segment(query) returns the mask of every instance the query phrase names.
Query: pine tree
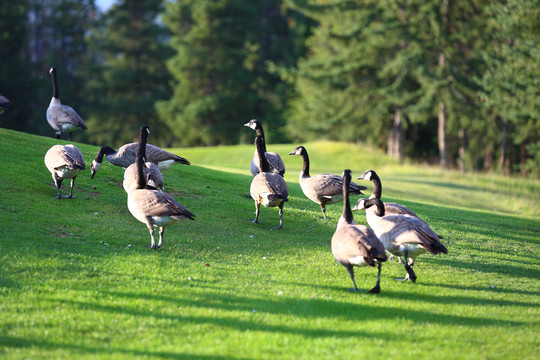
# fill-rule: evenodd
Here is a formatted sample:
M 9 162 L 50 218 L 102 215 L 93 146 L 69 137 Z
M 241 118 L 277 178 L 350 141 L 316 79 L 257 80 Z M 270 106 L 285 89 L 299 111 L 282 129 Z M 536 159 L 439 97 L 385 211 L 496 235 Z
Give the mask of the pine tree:
M 170 100 L 161 102 L 158 107 L 161 118 L 169 124 L 180 145 L 209 145 L 237 143 L 251 134 L 242 131 L 242 125 L 253 117 L 267 123 L 269 138 L 283 122 L 280 109 L 284 107 L 281 95 L 286 91 L 280 87 L 280 78 L 268 71 L 269 62 L 280 64 L 289 61 L 288 51 L 293 45 L 286 24 L 280 0 L 266 0 L 261 2 L 228 0 L 187 0 L 168 3 L 164 20 L 173 35 L 171 42 L 177 53 L 168 63 L 168 67 L 174 78 L 174 94 Z
M 154 105 L 156 101 L 168 98 L 170 91 L 168 83 L 170 76 L 166 68 L 166 59 L 172 55 L 172 51 L 168 45 L 169 33 L 159 20 L 163 8 L 161 0 L 123 0 L 115 3 L 102 17 L 99 24 L 92 33 L 91 50 L 87 64 L 87 90 L 88 136 L 92 142 L 116 146 L 133 141 L 141 124 L 148 124 L 152 130 L 153 143 L 160 145 L 170 143 L 169 129 L 166 123 L 159 121 Z

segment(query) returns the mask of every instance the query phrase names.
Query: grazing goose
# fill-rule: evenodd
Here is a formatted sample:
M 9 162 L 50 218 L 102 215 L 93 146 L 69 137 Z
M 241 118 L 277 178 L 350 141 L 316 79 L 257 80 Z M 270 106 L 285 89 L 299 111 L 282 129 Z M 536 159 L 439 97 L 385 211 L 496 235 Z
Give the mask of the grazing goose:
M 277 228 L 281 229 L 283 224 L 283 210 L 284 202 L 288 202 L 288 189 L 285 181 L 282 176 L 275 173 L 270 172 L 270 166 L 264 154 L 263 147 L 264 142 L 261 136 L 257 135 L 255 141 L 255 143 L 261 166 L 261 172 L 253 178 L 250 188 L 250 193 L 255 202 L 256 211 L 254 220 L 249 220 L 255 223 L 258 223 L 259 212 L 261 204 L 266 207 L 279 207 L 280 224 Z
M 256 131 L 257 136 L 261 136 L 263 141 L 263 150 L 270 165 L 270 172 L 279 174 L 283 177 L 285 172 L 285 167 L 283 161 L 279 155 L 275 152 L 267 152 L 266 145 L 266 141 L 264 135 L 264 131 L 261 123 L 257 119 L 253 119 L 244 125 Z M 260 171 L 261 165 L 260 167 L 259 157 L 257 153 L 257 148 L 250 165 L 250 170 L 253 176 L 257 175 Z
M 5 110 L 9 110 L 13 108 L 13 106 L 9 99 L 6 97 L 2 95 L 0 95 L 0 114 L 3 114 Z
M 62 105 L 59 96 L 56 75 L 56 69 L 53 65 L 49 71 L 52 77 L 53 91 L 53 96 L 46 113 L 47 119 L 50 125 L 56 132 L 56 138 L 60 138 L 60 135 L 64 132 L 68 132 L 68 141 L 70 141 L 72 132 L 80 128 L 86 130 L 87 128 L 84 121 L 74 109 L 66 105 Z
M 95 158 L 91 164 L 91 178 L 93 178 L 101 166 L 104 156 L 113 165 L 126 168 L 135 163 L 137 154 L 138 142 L 122 145 L 117 151 L 107 145 L 100 148 Z M 146 144 L 146 155 L 145 160 L 156 164 L 160 170 L 166 170 L 173 164 L 178 163 L 190 165 L 190 162 L 184 158 L 164 150 L 156 146 L 150 144 Z
M 138 220 L 146 225 L 150 232 L 151 238 L 151 243 L 150 248 L 155 249 L 162 247 L 164 228 L 165 227 L 187 218 L 194 220 L 194 215 L 176 201 L 168 194 L 154 190 L 146 189 L 146 181 L 143 170 L 147 137 L 149 133 L 149 126 L 142 126 L 140 130 L 136 164 L 136 185 L 128 193 L 128 199 L 127 203 L 130 213 Z M 157 245 L 155 244 L 154 227 L 159 227 L 159 241 Z
M 57 195 L 56 199 L 61 199 L 60 188 L 63 179 L 71 179 L 71 187 L 69 195 L 63 197 L 74 198 L 73 193 L 72 195 L 75 180 L 80 170 L 85 170 L 85 162 L 82 153 L 76 146 L 70 144 L 68 145 L 55 145 L 48 150 L 45 156 L 44 161 L 46 166 L 51 173 L 57 190 Z
M 381 263 L 387 260 L 383 244 L 379 241 L 372 229 L 362 225 L 356 225 L 353 216 L 350 205 L 349 194 L 349 186 L 351 179 L 351 170 L 344 170 L 342 177 L 343 181 L 343 212 L 340 218 L 331 242 L 332 252 L 335 258 L 341 265 L 345 266 L 349 273 L 354 286 L 353 292 L 358 290 L 354 277 L 354 266 L 378 266 L 378 272 L 376 285 L 368 292 L 372 293 L 380 293 L 380 285 Z M 382 208 L 381 216 L 384 215 L 384 209 Z M 374 200 L 381 202 L 378 198 Z
M 143 167 L 143 175 L 146 180 L 146 189 L 162 191 L 163 193 L 164 183 L 163 177 L 157 165 L 150 162 L 146 162 Z M 128 194 L 131 189 L 136 188 L 137 182 L 137 169 L 135 163 L 127 167 L 124 173 L 123 184 L 124 189 Z
M 341 177 L 339 175 L 325 174 L 310 176 L 310 166 L 309 157 L 306 149 L 302 146 L 298 146 L 288 155 L 293 155 L 302 156 L 303 160 L 303 169 L 300 171 L 299 180 L 302 190 L 306 197 L 320 205 L 322 211 L 325 219 L 327 219 L 326 212 L 326 205 L 341 202 L 343 199 L 342 186 L 343 182 Z M 365 190 L 366 186 L 360 186 L 352 182 L 349 184 L 349 194 L 362 194 L 361 190 Z
M 394 256 L 404 256 L 404 264 L 407 274 L 405 278 L 396 280 L 411 280 L 415 282 L 417 278 L 412 268 L 416 257 L 428 251 L 435 255 L 442 253 L 447 254 L 447 249 L 439 240 L 439 236 L 423 221 L 417 217 L 407 214 L 386 214 L 383 216 L 377 216 L 377 213 L 384 213 L 384 205 L 380 202 L 371 203 L 377 198 L 371 199 L 360 199 L 357 203 L 357 209 L 366 209 L 366 217 L 370 226 L 372 227 L 376 235 L 383 244 L 386 250 Z
M 376 198 L 381 199 L 382 193 L 382 186 L 381 181 L 377 173 L 373 170 L 367 170 L 357 179 L 372 181 L 373 185 L 373 191 L 369 199 Z M 385 214 L 399 214 L 410 215 L 418 218 L 422 221 L 424 221 L 417 216 L 417 214 L 405 206 L 400 204 L 386 202 L 388 203 L 384 203 Z M 371 221 L 376 220 L 372 214 L 366 214 L 368 223 L 371 227 Z M 358 209 L 356 205 L 352 210 L 354 211 Z M 442 236 L 436 235 L 441 239 L 442 239 Z M 390 257 L 393 258 L 393 255 Z M 401 259 L 398 260 L 401 262 Z

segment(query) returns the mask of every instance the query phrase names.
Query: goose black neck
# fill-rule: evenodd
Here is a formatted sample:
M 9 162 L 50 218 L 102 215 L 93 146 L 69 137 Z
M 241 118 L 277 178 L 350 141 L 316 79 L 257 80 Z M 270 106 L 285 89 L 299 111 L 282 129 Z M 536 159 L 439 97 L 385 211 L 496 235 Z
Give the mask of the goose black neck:
M 255 143 L 259 159 L 260 168 L 261 172 L 269 172 L 271 171 L 269 162 L 268 161 L 265 155 L 264 146 L 264 140 L 260 135 L 256 135 Z
M 364 206 L 366 209 L 372 206 L 376 206 L 376 210 L 375 214 L 380 217 L 384 216 L 385 214 L 385 210 L 383 202 L 378 198 L 371 198 L 367 200 L 366 200 L 364 204 Z
M 59 92 L 57 82 L 56 73 L 56 69 L 51 67 L 50 74 L 51 72 L 53 91 L 53 97 L 57 99 L 59 99 Z
M 102 163 L 104 155 L 111 155 L 116 153 L 116 151 L 112 148 L 108 146 L 104 146 L 100 148 L 97 155 L 95 159 L 96 162 L 101 163 Z
M 371 178 L 373 185 L 373 192 L 370 198 L 376 198 L 380 199 L 382 195 L 382 185 L 379 177 L 373 170 Z
M 137 184 L 136 189 L 144 189 L 146 186 L 146 180 L 144 177 L 143 166 L 144 168 L 144 160 L 146 156 L 146 148 L 148 132 L 147 127 L 143 126 L 140 131 L 139 137 L 139 141 L 137 151 L 136 162 Z
M 345 220 L 347 224 L 352 224 L 354 219 L 352 211 L 350 205 L 349 192 L 349 188 L 351 180 L 351 171 L 347 169 L 343 174 L 343 202 L 344 203 L 343 208 L 342 218 Z
M 255 130 L 257 135 L 257 136 L 261 136 L 263 141 L 263 149 L 265 153 L 267 151 L 266 146 L 265 137 L 263 128 L 261 124 L 258 124 L 258 125 Z
M 304 148 L 301 154 L 303 161 L 303 168 L 302 166 L 303 177 L 309 177 L 310 175 L 310 162 L 307 150 Z

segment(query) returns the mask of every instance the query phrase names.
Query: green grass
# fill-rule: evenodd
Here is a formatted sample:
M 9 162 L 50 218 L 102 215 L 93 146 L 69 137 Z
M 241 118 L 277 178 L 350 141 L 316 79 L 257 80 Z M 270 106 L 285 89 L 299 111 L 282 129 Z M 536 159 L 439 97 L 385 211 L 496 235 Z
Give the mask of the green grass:
M 297 144 L 269 146 L 269 150 L 279 152 L 286 162 L 290 199 L 284 210 L 284 230 L 271 230 L 279 221 L 277 209 L 261 209 L 260 224 L 252 224 L 254 206 L 249 194 L 249 166 L 254 146 L 174 149 L 192 162 L 192 166 L 177 165 L 164 172 L 165 189 L 198 217 L 167 228 L 163 248 L 155 252 L 147 248 L 150 241 L 147 228 L 132 217 L 126 206 L 127 197 L 121 186 L 122 170 L 105 163 L 92 181 L 88 169 L 77 178 L 74 200 L 55 200 L 56 191 L 42 158 L 49 147 L 62 141 L 0 129 L 0 190 L 0 340 L 0 359 L 177 359 L 293 359 L 336 358 L 464 359 L 491 358 L 534 359 L 539 357 L 540 281 L 540 181 L 475 174 L 465 175 L 395 162 L 374 150 L 360 146 L 328 142 L 306 143 L 312 162 L 312 174 L 327 172 L 338 173 L 349 167 L 357 177 L 366 169 L 376 169 L 383 180 L 383 201 L 397 201 L 411 207 L 443 237 L 450 254 L 440 256 L 422 255 L 416 263 L 417 284 L 393 281 L 404 274 L 403 266 L 394 262 L 384 263 L 380 295 L 348 292 L 352 284 L 345 269 L 334 261 L 329 244 L 342 206 L 328 206 L 329 221 L 323 221 L 319 207 L 305 198 L 297 182 L 302 159 L 287 155 Z M 367 290 L 375 284 L 376 269 L 356 269 L 357 285 Z M 98 148 L 77 143 L 89 165 Z M 355 213 L 357 223 L 366 223 L 363 213 Z

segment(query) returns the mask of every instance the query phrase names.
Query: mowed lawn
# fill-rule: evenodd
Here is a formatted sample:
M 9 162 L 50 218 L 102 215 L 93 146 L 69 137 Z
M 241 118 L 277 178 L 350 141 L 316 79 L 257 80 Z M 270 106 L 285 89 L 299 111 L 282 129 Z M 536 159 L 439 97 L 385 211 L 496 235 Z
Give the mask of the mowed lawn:
M 76 180 L 75 199 L 55 200 L 56 190 L 42 159 L 50 146 L 67 142 L 0 129 L 0 310 L 0 359 L 332 359 L 336 358 L 463 359 L 537 359 L 540 355 L 540 181 L 480 174 L 460 174 L 412 164 L 400 164 L 373 149 L 360 145 L 327 142 L 305 143 L 311 159 L 311 173 L 340 173 L 348 167 L 356 178 L 369 168 L 377 171 L 383 183 L 383 201 L 394 201 L 409 206 L 442 236 L 449 255 L 421 255 L 416 262 L 417 283 L 394 281 L 405 274 L 404 266 L 391 260 L 383 265 L 380 294 L 352 293 L 348 272 L 333 259 L 329 244 L 342 209 L 341 204 L 327 206 L 328 220 L 324 220 L 318 205 L 306 199 L 297 183 L 302 158 L 286 155 L 299 144 L 268 144 L 268 151 L 277 151 L 285 161 L 290 197 L 284 211 L 284 229 L 271 230 L 279 221 L 277 208 L 261 209 L 260 224 L 253 224 L 254 204 L 248 192 L 252 178 L 248 169 L 255 147 L 248 145 L 207 148 L 171 149 L 192 162 L 191 166 L 177 165 L 164 172 L 165 190 L 197 216 L 166 229 L 163 249 L 149 250 L 149 231 L 129 213 L 122 184 L 123 170 L 105 162 L 92 181 L 89 166 L 99 147 L 79 144 L 88 165 Z M 368 290 L 376 283 L 376 268 L 356 268 L 356 281 L 360 289 Z M 356 223 L 366 224 L 364 213 L 355 213 Z M 67 195 L 70 181 L 65 181 L 62 192 Z

